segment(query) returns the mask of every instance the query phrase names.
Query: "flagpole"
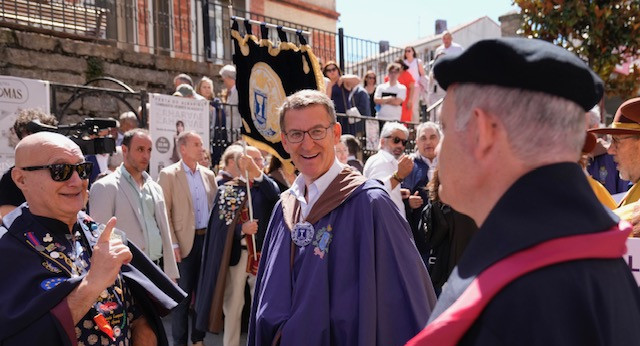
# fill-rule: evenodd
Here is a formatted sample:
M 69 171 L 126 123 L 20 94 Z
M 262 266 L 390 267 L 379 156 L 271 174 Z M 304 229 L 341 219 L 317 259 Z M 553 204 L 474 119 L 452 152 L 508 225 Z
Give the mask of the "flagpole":
M 247 167 L 245 167 L 245 174 L 247 182 L 246 184 L 247 192 L 248 203 L 249 217 L 251 223 L 254 219 L 253 217 L 253 213 L 252 198 L 250 188 L 250 181 Z M 257 252 L 256 245 L 255 234 L 252 234 L 251 237 L 252 244 L 254 249 L 253 254 L 254 260 L 258 261 L 257 260 Z M 246 144 L 243 144 L 243 153 L 245 157 L 247 155 L 246 148 Z

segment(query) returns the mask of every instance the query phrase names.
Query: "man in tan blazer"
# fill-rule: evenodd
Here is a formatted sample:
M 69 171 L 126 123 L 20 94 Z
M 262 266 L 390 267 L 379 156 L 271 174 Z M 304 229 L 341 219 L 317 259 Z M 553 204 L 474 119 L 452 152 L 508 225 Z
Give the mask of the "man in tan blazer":
M 114 215 L 117 219 L 117 227 L 121 229 L 126 233 L 128 240 L 132 242 L 145 252 L 153 262 L 162 267 L 166 275 L 175 280 L 179 277 L 177 264 L 172 246 L 173 242 L 170 233 L 169 223 L 162 188 L 146 172 L 149 163 L 152 146 L 152 140 L 148 132 L 143 129 L 134 129 L 125 133 L 122 146 L 124 162 L 112 173 L 96 181 L 91 187 L 89 200 L 91 217 L 98 222 L 105 224 Z
M 181 160 L 176 163 L 164 168 L 159 175 L 158 182 L 162 187 L 166 203 L 175 254 L 180 275 L 178 285 L 188 294 L 187 298 L 176 307 L 173 313 L 172 324 L 173 344 L 177 346 L 187 344 L 188 330 L 188 314 L 193 292 L 197 286 L 203 245 L 210 212 L 217 189 L 214 172 L 198 164 L 204 154 L 202 139 L 198 134 L 192 131 L 181 132 L 177 139 Z M 194 316 L 191 330 L 191 340 L 194 345 L 201 345 L 206 332 L 195 329 L 195 316 Z

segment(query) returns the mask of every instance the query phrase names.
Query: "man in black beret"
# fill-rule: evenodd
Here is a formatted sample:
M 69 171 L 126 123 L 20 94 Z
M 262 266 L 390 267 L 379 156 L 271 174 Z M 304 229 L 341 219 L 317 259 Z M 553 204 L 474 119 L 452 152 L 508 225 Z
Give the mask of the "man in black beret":
M 477 42 L 459 56 L 445 57 L 435 65 L 435 77 L 447 91 L 442 110 L 443 139 L 439 158 L 440 196 L 444 202 L 474 219 L 479 229 L 445 286 L 427 327 L 407 345 L 637 345 L 640 341 L 640 293 L 628 267 L 621 257 L 631 226 L 622 223 L 598 202 L 577 162 L 584 142 L 585 113 L 599 101 L 603 93 L 603 82 L 578 57 L 563 49 L 543 41 L 518 38 L 502 38 Z

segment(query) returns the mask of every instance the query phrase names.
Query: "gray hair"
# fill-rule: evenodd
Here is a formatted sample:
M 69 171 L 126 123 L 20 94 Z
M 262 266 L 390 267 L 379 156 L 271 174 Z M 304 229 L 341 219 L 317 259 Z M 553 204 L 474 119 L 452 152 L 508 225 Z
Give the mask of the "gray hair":
M 193 82 L 192 78 L 189 75 L 182 73 L 173 78 L 174 83 L 175 85 L 177 81 L 180 81 L 189 85 L 193 86 Z
M 587 112 L 588 129 L 589 128 L 598 128 L 601 122 L 601 114 L 600 109 L 598 105 L 597 105 Z
M 131 111 L 126 111 L 128 112 L 123 112 L 119 117 L 119 121 L 120 123 L 124 123 L 128 122 L 136 127 L 138 126 L 138 119 L 135 113 Z
M 442 133 L 439 125 L 434 122 L 430 121 L 425 122 L 421 123 L 416 127 L 416 137 L 418 137 L 420 133 L 423 129 L 429 128 L 433 129 L 436 133 L 439 139 L 443 138 L 442 137 Z
M 219 166 L 224 167 L 226 167 L 228 162 L 232 161 L 235 162 L 237 157 L 241 154 L 242 154 L 244 150 L 242 146 L 236 144 L 232 144 L 225 149 L 221 157 L 220 161 Z
M 407 128 L 402 124 L 397 122 L 386 122 L 383 127 L 380 133 L 380 142 L 378 148 L 378 149 L 382 149 L 382 140 L 390 136 L 394 131 L 398 130 L 403 132 L 407 137 L 408 139 L 409 133 L 409 132 Z
M 115 152 L 111 153 L 108 159 L 108 165 L 109 169 L 113 170 L 119 166 L 123 163 L 123 155 L 122 148 L 121 146 L 117 146 Z
M 398 122 L 386 122 L 383 127 L 380 133 L 380 138 L 384 138 L 390 136 L 393 131 L 398 130 L 402 131 L 405 135 L 409 135 L 408 129 L 402 124 Z
M 179 134 L 177 138 L 178 147 L 179 146 L 187 145 L 186 144 L 188 137 L 190 137 L 191 136 L 201 138 L 201 136 L 196 132 L 192 130 L 188 131 L 184 131 Z
M 281 131 L 284 131 L 285 127 L 285 115 L 287 111 L 292 110 L 304 109 L 305 108 L 316 105 L 320 105 L 324 107 L 328 115 L 330 123 L 337 123 L 337 117 L 333 102 L 325 93 L 316 90 L 306 89 L 305 90 L 301 90 L 287 97 L 285 101 L 279 110 L 279 122 Z
M 236 70 L 235 66 L 231 65 L 226 65 L 221 68 L 219 73 L 222 77 L 229 78 L 235 80 L 236 80 Z
M 455 130 L 459 132 L 465 129 L 469 121 L 473 109 L 480 108 L 489 113 L 493 114 L 500 119 L 506 130 L 508 140 L 515 155 L 525 162 L 535 164 L 555 155 L 575 154 L 575 162 L 579 158 L 585 137 L 585 127 L 584 110 L 576 103 L 563 98 L 544 93 L 513 88 L 508 88 L 490 85 L 461 84 L 454 87 L 455 103 L 457 110 Z

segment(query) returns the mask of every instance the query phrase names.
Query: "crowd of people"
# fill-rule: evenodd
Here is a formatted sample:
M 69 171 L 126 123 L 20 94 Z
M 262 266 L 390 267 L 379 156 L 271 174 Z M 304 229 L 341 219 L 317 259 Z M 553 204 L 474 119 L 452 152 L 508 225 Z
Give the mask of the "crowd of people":
M 248 329 L 247 345 L 526 345 L 559 344 L 634 345 L 640 341 L 640 291 L 623 256 L 626 238 L 637 233 L 640 168 L 640 97 L 621 104 L 610 127 L 602 126 L 598 106 L 604 91 L 602 80 L 572 53 L 543 41 L 514 38 L 483 40 L 464 50 L 447 34 L 430 77 L 446 93 L 438 121 L 422 122 L 412 131 L 400 119 L 416 120 L 416 94 L 427 74 L 413 47 L 405 48 L 405 59 L 388 64 L 388 81 L 375 87 L 375 74 L 367 71 L 362 87 L 358 76 L 344 75 L 335 62 L 328 62 L 322 70 L 328 79 L 326 92 L 304 89 L 287 97 L 279 112 L 282 144 L 291 162 L 231 138 L 223 129 L 232 128 L 236 115 L 211 102 L 211 113 L 222 150 L 207 155 L 207 148 L 196 131 L 181 129 L 175 139 L 177 162 L 162 169 L 156 181 L 147 173 L 155 139 L 136 122 L 135 113 L 122 113 L 116 139 L 120 149 L 113 155 L 89 161 L 74 142 L 58 133 L 29 133 L 26 124 L 32 120 L 55 124 L 55 118 L 31 109 L 18 115 L 14 130 L 21 140 L 15 148 L 15 165 L 0 180 L 0 249 L 10 261 L 1 267 L 0 345 L 203 345 L 206 333 L 223 333 L 224 346 L 239 345 L 243 328 Z M 353 107 L 382 119 L 378 152 L 365 160 L 358 138 L 344 131 L 355 124 L 336 116 Z M 214 99 L 212 81 L 204 77 L 194 89 L 190 76 L 180 75 L 175 78 L 175 96 Z M 227 100 L 237 100 L 233 65 L 221 69 Z M 171 313 L 171 343 L 160 317 Z M 242 309 L 250 310 L 249 322 L 243 325 Z M 414 137 L 416 151 L 406 152 L 408 142 Z M 102 164 L 101 176 L 90 179 Z M 400 83 L 403 70 L 409 78 Z

